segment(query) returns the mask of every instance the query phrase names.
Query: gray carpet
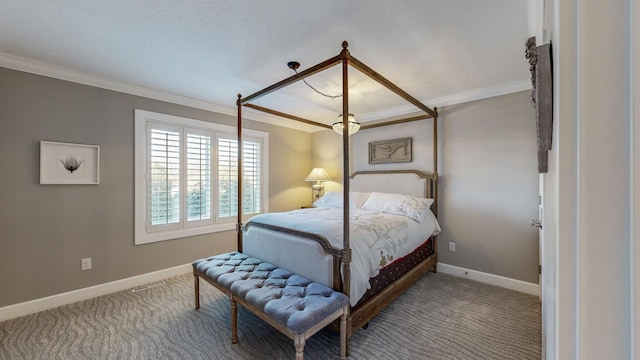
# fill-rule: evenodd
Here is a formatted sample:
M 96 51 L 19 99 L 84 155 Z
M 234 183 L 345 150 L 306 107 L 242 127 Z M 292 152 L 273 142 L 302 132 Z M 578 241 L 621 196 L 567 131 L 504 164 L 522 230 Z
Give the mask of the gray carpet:
M 244 309 L 239 309 L 239 344 L 232 345 L 230 339 L 230 305 L 227 298 L 205 282 L 201 282 L 201 310 L 193 310 L 193 278 L 189 274 L 165 280 L 166 284 L 139 292 L 123 291 L 0 323 L 0 359 L 293 359 L 295 352 L 292 341 Z M 350 340 L 350 359 L 541 359 L 540 303 L 537 297 L 444 274 L 428 273 L 372 321 L 367 329 L 357 332 Z M 339 359 L 339 336 L 326 328 L 308 340 L 305 350 L 305 359 Z

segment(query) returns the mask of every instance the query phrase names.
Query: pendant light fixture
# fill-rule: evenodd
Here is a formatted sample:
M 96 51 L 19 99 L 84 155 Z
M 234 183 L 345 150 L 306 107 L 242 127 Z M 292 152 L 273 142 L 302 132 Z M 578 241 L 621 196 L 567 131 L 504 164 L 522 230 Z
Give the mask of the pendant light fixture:
M 351 136 L 359 130 L 361 125 L 356 120 L 354 114 L 348 113 L 348 136 Z M 341 113 L 338 117 L 338 121 L 332 124 L 332 128 L 337 134 L 342 135 L 343 133 L 343 116 Z

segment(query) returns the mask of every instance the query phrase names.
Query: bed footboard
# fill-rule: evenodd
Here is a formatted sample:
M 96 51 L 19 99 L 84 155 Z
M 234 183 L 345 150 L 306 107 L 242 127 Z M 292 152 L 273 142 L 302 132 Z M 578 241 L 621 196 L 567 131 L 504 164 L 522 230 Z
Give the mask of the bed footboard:
M 340 270 L 341 250 L 332 247 L 326 239 L 320 235 L 303 232 L 257 222 L 249 222 L 243 228 L 243 252 L 251 256 L 257 257 L 308 278 L 314 281 L 330 287 L 338 291 L 342 291 L 343 285 Z

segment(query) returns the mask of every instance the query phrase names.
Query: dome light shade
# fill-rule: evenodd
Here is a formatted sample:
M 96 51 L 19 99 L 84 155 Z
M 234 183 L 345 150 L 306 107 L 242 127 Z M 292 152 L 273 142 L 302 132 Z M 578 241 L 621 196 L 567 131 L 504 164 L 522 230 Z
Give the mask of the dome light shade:
M 355 120 L 355 116 L 349 112 L 348 117 L 348 135 L 350 136 L 357 132 L 360 128 L 360 124 Z M 341 113 L 338 118 L 338 121 L 332 124 L 332 128 L 337 134 L 342 135 L 343 133 L 343 116 Z

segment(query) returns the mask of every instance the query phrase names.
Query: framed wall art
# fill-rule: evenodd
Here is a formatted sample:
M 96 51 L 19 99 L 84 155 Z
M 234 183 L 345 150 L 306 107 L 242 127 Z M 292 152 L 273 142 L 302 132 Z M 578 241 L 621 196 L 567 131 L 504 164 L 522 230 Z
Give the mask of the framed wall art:
M 393 163 L 408 162 L 412 162 L 412 138 L 403 138 L 399 139 L 371 142 L 369 144 L 369 164 L 376 164 Z
M 99 184 L 99 170 L 100 150 L 98 145 L 86 145 L 44 141 L 40 141 L 40 184 Z

